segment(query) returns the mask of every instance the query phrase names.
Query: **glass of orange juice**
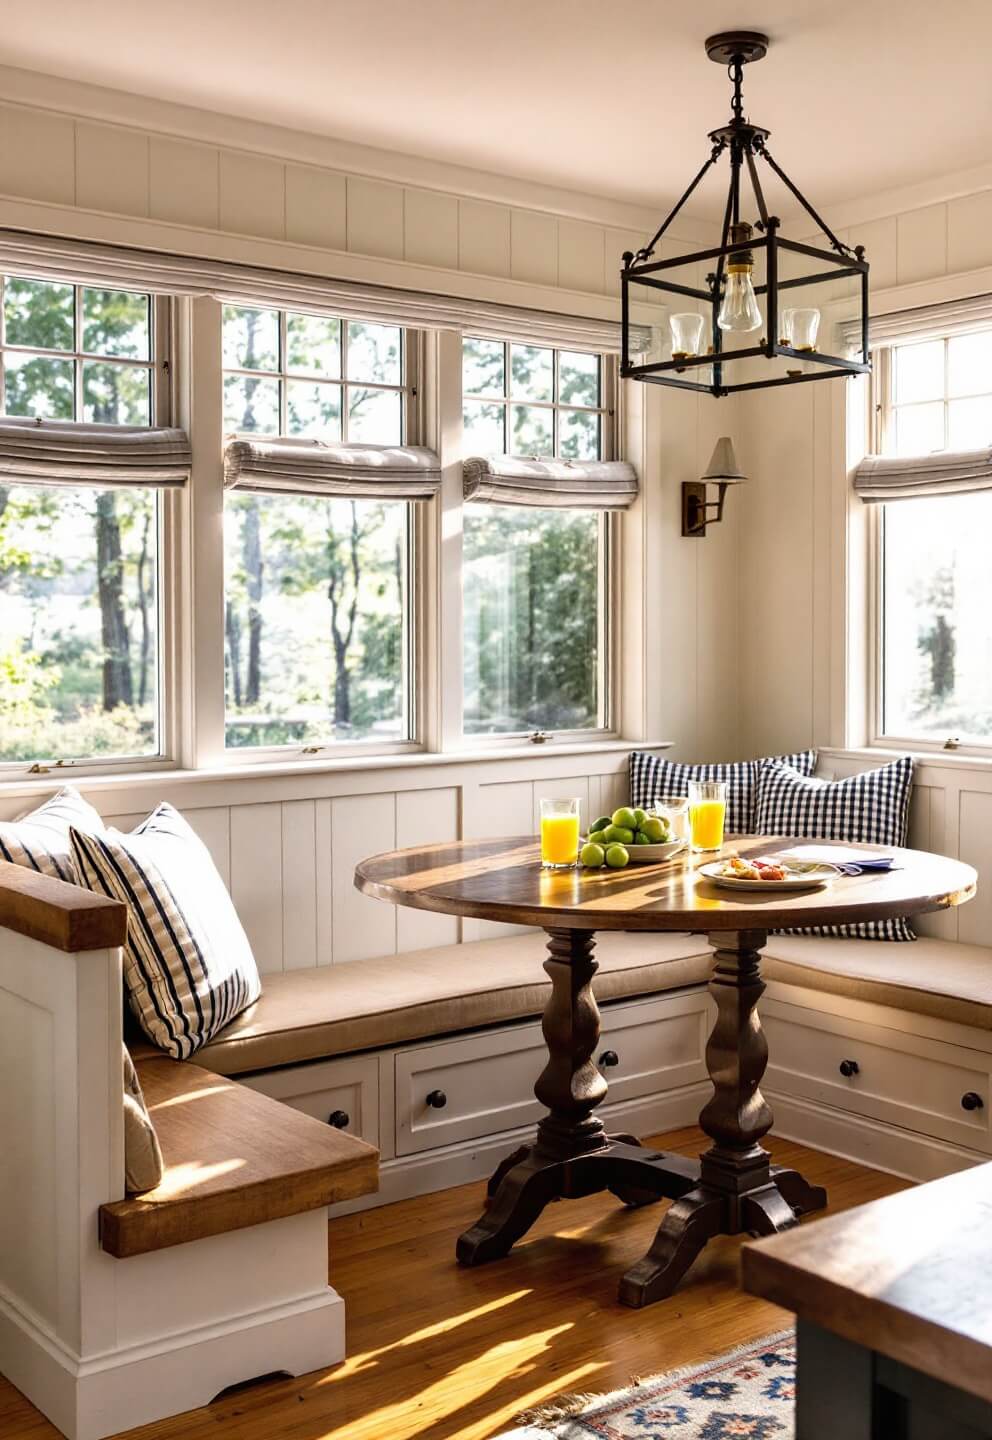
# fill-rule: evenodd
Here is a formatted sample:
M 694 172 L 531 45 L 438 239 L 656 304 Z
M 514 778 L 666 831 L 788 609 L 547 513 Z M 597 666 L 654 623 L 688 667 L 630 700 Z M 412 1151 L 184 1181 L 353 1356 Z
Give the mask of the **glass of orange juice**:
M 578 862 L 580 829 L 580 799 L 541 799 L 540 812 L 541 863 L 545 868 L 574 868 Z
M 703 852 L 719 850 L 723 845 L 726 804 L 726 784 L 719 781 L 689 781 L 689 820 L 692 851 Z

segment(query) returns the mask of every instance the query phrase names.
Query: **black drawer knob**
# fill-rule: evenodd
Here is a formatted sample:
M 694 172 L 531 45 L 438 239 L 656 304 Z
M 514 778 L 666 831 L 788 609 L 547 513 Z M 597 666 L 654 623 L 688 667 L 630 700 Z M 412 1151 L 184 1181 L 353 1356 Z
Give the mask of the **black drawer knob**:
M 859 1066 L 857 1061 L 852 1059 L 845 1059 L 840 1064 L 839 1068 L 840 1074 L 846 1078 L 850 1078 L 859 1074 Z
M 436 1109 L 443 1109 L 447 1103 L 447 1096 L 443 1090 L 433 1090 L 426 1097 L 426 1103 L 428 1107 Z
M 334 1128 L 343 1130 L 347 1128 L 350 1123 L 350 1117 L 348 1113 L 343 1110 L 339 1109 L 331 1113 L 328 1119 L 328 1123 Z
M 617 1052 L 613 1050 L 607 1050 L 600 1055 L 598 1064 L 602 1067 L 607 1068 L 615 1067 L 619 1065 L 619 1056 Z
M 981 1096 L 975 1092 L 966 1092 L 962 1097 L 961 1102 L 962 1108 L 967 1111 L 974 1111 L 984 1109 L 984 1102 Z

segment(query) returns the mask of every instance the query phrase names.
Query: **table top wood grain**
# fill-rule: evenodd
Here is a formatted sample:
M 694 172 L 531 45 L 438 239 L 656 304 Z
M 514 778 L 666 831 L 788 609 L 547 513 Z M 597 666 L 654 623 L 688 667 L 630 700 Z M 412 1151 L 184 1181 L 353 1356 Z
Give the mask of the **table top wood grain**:
M 984 1164 L 745 1247 L 742 1253 L 743 1287 L 853 1342 L 857 1343 L 992 1403 L 992 1166 Z
M 440 913 L 547 928 L 705 932 L 751 930 L 875 920 L 938 910 L 964 903 L 974 895 L 978 879 L 973 868 L 959 861 L 925 852 L 889 847 L 857 846 L 895 856 L 897 868 L 890 872 L 838 878 L 826 889 L 786 892 L 728 891 L 699 874 L 699 867 L 720 857 L 716 854 L 689 855 L 661 864 L 631 864 L 623 870 L 545 870 L 540 866 L 539 845 L 533 836 L 450 842 L 375 855 L 357 865 L 354 883 L 361 892 L 397 904 Z M 733 837 L 719 854 L 762 855 L 808 841 L 779 837 Z

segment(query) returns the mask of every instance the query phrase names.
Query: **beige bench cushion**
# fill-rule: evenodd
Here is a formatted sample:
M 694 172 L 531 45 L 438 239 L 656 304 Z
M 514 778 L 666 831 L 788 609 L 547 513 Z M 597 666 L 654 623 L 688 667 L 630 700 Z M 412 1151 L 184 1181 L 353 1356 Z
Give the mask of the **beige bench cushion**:
M 289 1065 L 350 1052 L 387 1047 L 428 1036 L 441 1035 L 541 1015 L 551 986 L 541 967 L 547 953 L 544 932 L 531 933 L 263 977 L 263 996 L 197 1053 L 197 1063 L 220 1074 L 231 1075 Z M 709 978 L 710 952 L 703 936 L 603 933 L 597 938 L 596 955 L 600 965 L 594 988 L 601 1002 L 701 984 Z
M 765 979 L 893 1007 L 983 1029 L 992 1029 L 992 948 L 923 938 L 911 944 L 807 937 L 771 936 L 761 969 Z

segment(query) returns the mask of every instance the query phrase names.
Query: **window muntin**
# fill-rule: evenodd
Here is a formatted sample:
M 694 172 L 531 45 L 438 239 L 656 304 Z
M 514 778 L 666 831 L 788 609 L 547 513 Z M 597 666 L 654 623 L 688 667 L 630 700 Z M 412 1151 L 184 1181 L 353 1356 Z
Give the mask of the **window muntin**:
M 513 735 L 536 730 L 585 731 L 607 728 L 609 554 L 611 525 L 602 512 L 492 504 L 467 505 L 463 525 L 463 722 L 466 735 Z M 464 449 L 466 454 L 517 454 L 580 460 L 608 459 L 611 427 L 606 395 L 606 362 L 601 355 L 468 337 L 463 340 Z
M 260 751 L 281 746 L 313 750 L 347 742 L 393 744 L 412 740 L 412 594 L 410 578 L 414 526 L 412 505 L 406 502 L 234 493 L 225 501 L 225 742 L 228 749 Z M 281 311 L 224 306 L 223 319 L 225 429 L 240 432 L 307 436 L 331 441 L 401 444 L 408 438 L 407 411 L 410 398 L 405 332 L 398 327 Z
M 0 638 L 0 762 L 152 757 L 161 754 L 159 557 L 161 541 L 161 498 L 154 491 L 0 485 L 0 605 L 4 621 Z
M 586 460 L 605 458 L 608 408 L 604 401 L 604 360 L 600 355 L 467 336 L 463 342 L 463 414 L 465 454 L 506 454 Z
M 378 444 L 402 444 L 408 438 L 406 414 L 410 391 L 404 331 L 400 327 L 275 310 L 225 305 L 223 312 L 224 419 L 226 432 L 310 436 L 327 441 Z
M 883 352 L 881 405 L 883 452 L 906 457 L 945 450 L 954 451 L 975 449 L 992 442 L 992 329 L 970 333 L 893 345 Z
M 140 426 L 152 424 L 154 416 L 154 331 L 152 298 L 146 294 L 8 276 L 2 278 L 2 335 L 0 347 L 3 414 L 7 415 Z
M 926 497 L 871 507 L 877 558 L 875 696 L 875 733 L 882 739 L 942 746 L 950 737 L 979 748 L 992 742 L 992 593 L 986 540 L 992 520 L 992 493 Z M 876 360 L 880 453 L 901 456 L 973 449 L 992 442 L 992 329 L 893 345 L 878 352 Z

